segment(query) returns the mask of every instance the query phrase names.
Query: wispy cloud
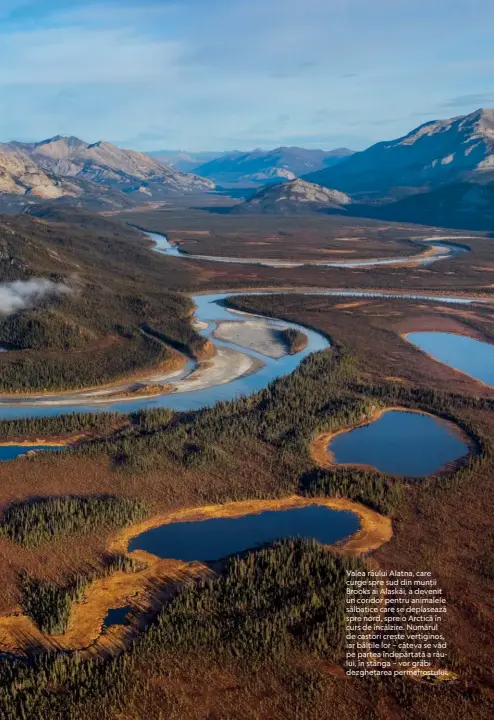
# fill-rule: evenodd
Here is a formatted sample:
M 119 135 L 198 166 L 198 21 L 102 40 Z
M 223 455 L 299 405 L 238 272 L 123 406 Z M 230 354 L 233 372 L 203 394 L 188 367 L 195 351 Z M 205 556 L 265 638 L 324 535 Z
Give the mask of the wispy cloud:
M 42 30 L 35 32 L 18 32 L 3 38 L 0 48 L 0 85 L 36 84 L 127 83 L 175 79 L 175 67 L 181 54 L 181 44 L 175 41 L 154 40 L 130 29 L 86 30 L 73 26 Z
M 474 107 L 478 108 L 484 106 L 494 104 L 494 91 L 486 92 L 473 93 L 454 97 L 447 100 L 441 105 L 445 108 L 470 108 Z
M 70 289 L 67 286 L 55 283 L 46 279 L 31 279 L 27 281 L 17 281 L 0 284 L 0 315 L 9 315 L 19 311 L 36 305 L 48 296 L 58 296 L 70 293 Z

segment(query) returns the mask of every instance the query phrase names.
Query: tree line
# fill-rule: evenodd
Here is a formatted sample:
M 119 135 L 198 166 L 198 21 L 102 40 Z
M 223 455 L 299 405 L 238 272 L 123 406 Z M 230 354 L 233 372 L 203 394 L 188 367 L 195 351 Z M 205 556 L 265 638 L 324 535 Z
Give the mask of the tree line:
M 0 535 L 26 547 L 34 547 L 54 538 L 73 533 L 83 533 L 88 534 L 96 530 L 120 528 L 141 520 L 148 515 L 149 509 L 140 501 L 124 497 L 106 496 L 69 497 L 50 497 L 12 503 L 6 507 L 0 522 Z
M 31 577 L 24 573 L 20 576 L 21 594 L 21 606 L 24 613 L 32 619 L 41 632 L 51 635 L 63 634 L 67 631 L 74 603 L 81 601 L 88 586 L 98 578 L 105 577 L 118 571 L 131 572 L 136 572 L 143 569 L 144 565 L 133 558 L 119 554 L 106 555 L 101 569 L 83 574 L 76 574 L 69 582 L 62 586 L 43 580 Z
M 108 717 L 111 712 L 124 712 L 126 700 L 135 690 L 135 669 L 149 657 L 155 666 L 163 655 L 179 657 L 182 663 L 191 654 L 217 658 L 221 662 L 256 668 L 264 662 L 282 662 L 291 652 L 304 651 L 318 658 L 337 658 L 344 642 L 345 584 L 347 570 L 357 570 L 365 567 L 361 559 L 332 556 L 315 541 L 294 539 L 281 541 L 272 546 L 232 558 L 218 577 L 182 587 L 174 598 L 162 609 L 155 622 L 141 633 L 126 652 L 112 658 L 89 662 L 83 660 L 76 654 L 44 653 L 29 661 L 0 659 L 0 716 L 10 720 L 53 720 L 60 718 L 75 720 L 85 717 L 90 708 L 97 708 L 101 717 Z M 63 597 L 50 603 L 61 608 L 55 628 L 64 627 L 66 612 Z M 309 670 L 307 676 L 309 682 L 317 691 L 317 680 Z

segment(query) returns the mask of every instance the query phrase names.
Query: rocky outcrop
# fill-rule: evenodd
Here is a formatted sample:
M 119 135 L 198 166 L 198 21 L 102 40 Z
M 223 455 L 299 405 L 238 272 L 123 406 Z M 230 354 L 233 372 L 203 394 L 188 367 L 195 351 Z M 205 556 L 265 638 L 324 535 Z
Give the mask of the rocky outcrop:
M 250 213 L 295 214 L 317 212 L 325 210 L 344 210 L 346 206 L 350 204 L 351 200 L 349 196 L 337 190 L 331 190 L 300 179 L 295 180 L 280 184 L 266 187 L 241 204 L 233 208 L 232 213 L 239 214 Z
M 20 149 L 6 145 L 0 145 L 0 193 L 19 195 L 30 195 L 37 198 L 52 199 L 61 197 L 65 195 L 71 195 L 75 197 L 77 193 L 76 189 L 49 175 L 32 160 L 29 155 Z

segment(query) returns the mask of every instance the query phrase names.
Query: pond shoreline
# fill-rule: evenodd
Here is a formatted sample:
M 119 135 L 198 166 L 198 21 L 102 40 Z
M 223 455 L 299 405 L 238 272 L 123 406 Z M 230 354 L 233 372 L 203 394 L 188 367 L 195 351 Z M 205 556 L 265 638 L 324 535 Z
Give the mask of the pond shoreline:
M 183 584 L 208 576 L 215 577 L 214 571 L 205 563 L 161 558 L 141 550 L 128 551 L 129 541 L 147 530 L 166 524 L 187 521 L 198 521 L 222 517 L 241 517 L 271 510 L 285 510 L 317 505 L 340 511 L 352 511 L 359 519 L 361 525 L 355 533 L 333 545 L 323 545 L 328 551 L 351 556 L 366 554 L 377 549 L 390 540 L 393 534 L 391 519 L 361 504 L 342 498 L 319 497 L 311 498 L 294 495 L 289 497 L 267 500 L 250 500 L 174 510 L 154 516 L 119 531 L 111 537 L 108 543 L 108 552 L 125 554 L 146 564 L 146 568 L 135 573 L 118 571 L 107 577 L 97 579 L 91 583 L 85 593 L 85 600 L 75 604 L 67 632 L 63 635 L 51 636 L 40 632 L 30 618 L 17 609 L 7 615 L 0 616 L 0 650 L 20 654 L 24 653 L 23 648 L 15 639 L 23 636 L 27 647 L 34 642 L 45 649 L 79 652 L 92 656 L 102 651 L 118 650 L 123 642 L 129 641 L 136 633 Z M 128 625 L 103 629 L 103 623 L 109 609 L 131 605 L 136 614 Z
M 428 333 L 434 334 L 435 333 L 447 335 L 453 335 L 460 338 L 464 338 L 490 346 L 494 348 L 493 343 L 479 332 L 470 328 L 466 328 L 466 332 L 462 333 L 452 330 L 445 331 L 439 330 L 412 331 L 400 334 L 404 341 L 431 360 L 447 367 L 457 372 L 479 384 L 483 387 L 494 392 L 494 382 L 491 384 L 484 381 L 472 374 L 451 364 L 445 360 L 442 360 L 421 347 L 419 344 L 409 339 L 408 336 L 413 334 Z
M 400 412 L 413 413 L 430 417 L 448 426 L 456 436 L 464 442 L 469 450 L 463 456 L 453 461 L 446 463 L 436 471 L 423 477 L 440 477 L 448 474 L 465 464 L 472 455 L 478 454 L 478 442 L 460 426 L 452 420 L 423 410 L 398 406 L 387 406 L 383 408 L 379 407 L 372 408 L 370 413 L 358 423 L 343 427 L 337 430 L 322 432 L 316 435 L 311 442 L 309 448 L 309 453 L 311 457 L 318 466 L 326 469 L 345 468 L 352 468 L 384 473 L 371 464 L 361 463 L 339 463 L 334 461 L 334 455 L 328 448 L 329 443 L 337 437 L 376 422 L 387 412 Z M 405 477 L 405 475 L 392 473 L 392 477 Z

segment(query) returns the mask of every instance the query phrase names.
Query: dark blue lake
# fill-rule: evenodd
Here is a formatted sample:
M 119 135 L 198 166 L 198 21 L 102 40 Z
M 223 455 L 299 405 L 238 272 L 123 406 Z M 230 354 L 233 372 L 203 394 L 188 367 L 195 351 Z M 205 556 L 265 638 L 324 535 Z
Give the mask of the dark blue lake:
M 61 447 L 51 446 L 40 446 L 32 445 L 34 446 L 18 445 L 12 445 L 8 446 L 0 446 L 0 461 L 12 460 L 33 450 L 51 450 L 53 451 L 62 449 Z
M 494 345 L 468 337 L 451 333 L 427 331 L 410 333 L 406 336 L 409 341 L 439 361 L 465 373 L 472 377 L 494 387 Z
M 451 425 L 429 415 L 412 412 L 390 410 L 384 413 L 376 421 L 337 436 L 328 444 L 328 449 L 333 455 L 334 462 L 340 464 L 359 464 L 370 465 L 385 473 L 415 477 L 421 477 L 434 473 L 449 463 L 466 455 L 469 449 L 467 445 Z
M 305 507 L 285 510 L 269 511 L 232 518 L 214 518 L 200 521 L 171 523 L 151 529 L 132 539 L 129 545 L 129 551 L 142 550 L 163 558 L 171 558 L 186 561 L 212 561 L 287 537 L 313 538 L 324 544 L 332 544 L 354 533 L 359 529 L 360 521 L 356 515 L 347 511 L 336 511 L 321 505 L 310 505 Z
M 131 605 L 119 608 L 113 608 L 109 609 L 105 618 L 103 622 L 103 627 L 108 627 L 114 625 L 127 625 L 129 621 L 127 617 L 131 609 Z

